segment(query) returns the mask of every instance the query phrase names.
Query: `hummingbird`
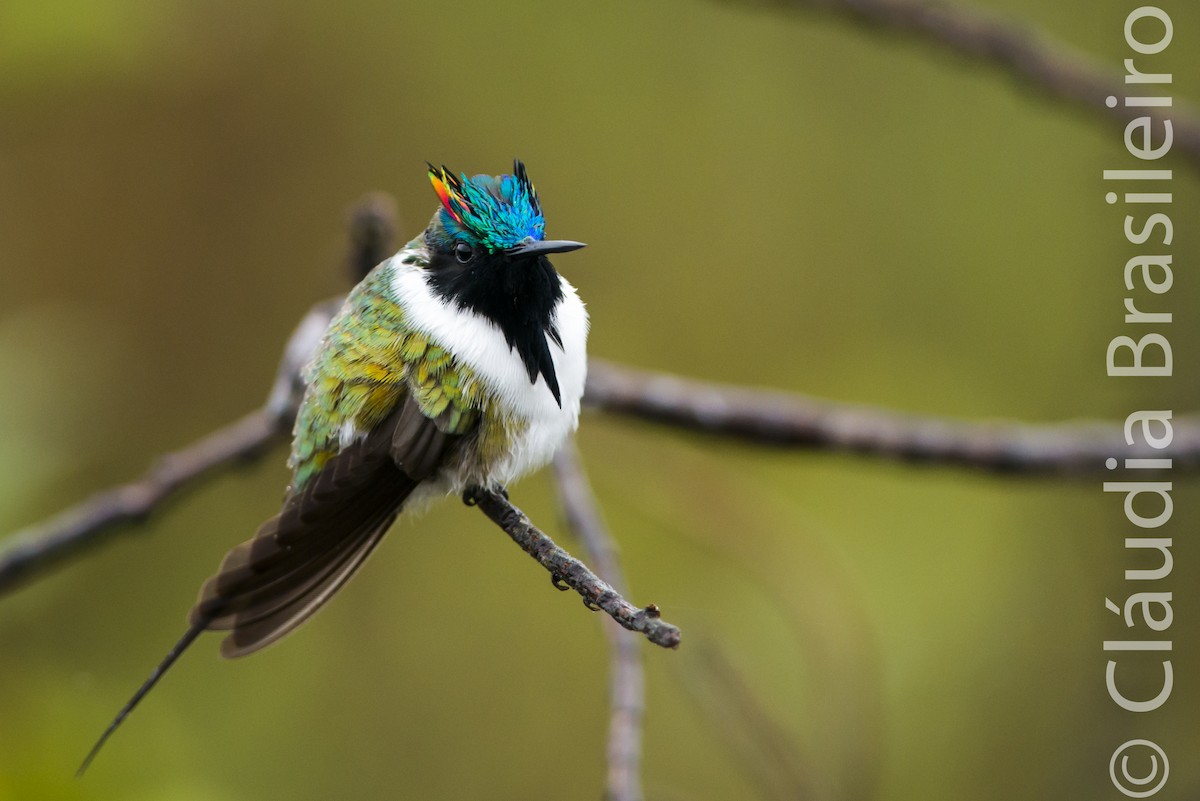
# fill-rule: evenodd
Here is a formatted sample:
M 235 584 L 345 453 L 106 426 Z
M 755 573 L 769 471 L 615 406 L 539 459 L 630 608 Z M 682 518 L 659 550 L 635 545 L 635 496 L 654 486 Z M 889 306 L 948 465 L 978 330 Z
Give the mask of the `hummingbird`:
M 577 425 L 586 374 L 587 313 L 574 287 L 557 272 L 547 256 L 584 248 L 582 242 L 546 239 L 540 200 L 522 162 L 515 160 L 512 175 L 466 177 L 429 164 L 428 175 L 440 204 L 424 231 L 368 273 L 346 298 L 304 373 L 305 389 L 296 419 L 289 461 L 292 477 L 279 512 L 260 526 L 252 539 L 230 550 L 188 614 L 188 629 L 99 738 L 78 770 L 81 775 L 113 732 L 202 632 L 227 631 L 219 651 L 227 658 L 249 655 L 289 634 L 328 601 L 361 566 L 401 512 L 415 512 L 433 499 L 477 486 L 499 488 L 546 464 Z

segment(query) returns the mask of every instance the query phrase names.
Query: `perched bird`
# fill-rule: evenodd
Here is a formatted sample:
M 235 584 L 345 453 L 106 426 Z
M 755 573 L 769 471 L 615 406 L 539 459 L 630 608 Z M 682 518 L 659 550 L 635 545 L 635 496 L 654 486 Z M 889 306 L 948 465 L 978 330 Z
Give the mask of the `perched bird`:
M 333 320 L 305 374 L 306 390 L 297 415 L 289 464 L 294 474 L 280 512 L 262 525 L 253 538 L 229 552 L 191 610 L 187 632 L 107 728 L 80 768 L 81 774 L 110 735 L 199 634 L 207 630 L 228 631 L 220 652 L 230 658 L 252 653 L 288 634 L 322 606 L 357 570 L 401 512 L 427 499 L 475 486 L 500 487 L 547 463 L 577 423 L 586 372 L 587 313 L 574 288 L 556 272 L 547 255 L 583 248 L 580 242 L 545 239 L 542 208 L 522 162 L 517 160 L 512 175 L 466 177 L 429 165 L 429 176 L 441 204 L 425 231 L 375 268 L 352 291 Z

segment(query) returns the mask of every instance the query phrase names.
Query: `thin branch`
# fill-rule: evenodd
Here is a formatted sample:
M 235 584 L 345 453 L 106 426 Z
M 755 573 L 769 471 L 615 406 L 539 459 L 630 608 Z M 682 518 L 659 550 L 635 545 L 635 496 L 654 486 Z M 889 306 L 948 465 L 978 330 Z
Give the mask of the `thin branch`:
M 464 503 L 476 506 L 551 574 L 552 583 L 559 590 L 576 590 L 589 609 L 604 611 L 624 628 L 643 634 L 650 641 L 665 648 L 676 648 L 680 641 L 680 632 L 676 627 L 662 620 L 658 607 L 652 604 L 643 609 L 632 605 L 580 561 L 569 554 L 535 526 L 524 513 L 498 491 L 474 486 L 463 493 Z
M 21 582 L 56 564 L 109 540 L 127 524 L 143 522 L 153 513 L 188 489 L 234 465 L 256 459 L 272 445 L 283 440 L 286 429 L 279 419 L 264 409 L 256 411 L 210 434 L 187 448 L 165 456 L 137 481 L 104 491 L 44 522 L 16 533 L 12 538 L 17 543 L 0 555 L 0 594 L 10 591 Z
M 817 400 L 805 396 L 708 383 L 591 360 L 585 404 L 594 409 L 765 446 L 838 452 L 946 467 L 958 467 L 999 474 L 1051 474 L 1074 478 L 1110 474 L 1105 462 L 1130 458 L 1169 458 L 1176 473 L 1200 469 L 1200 421 L 1190 416 L 1173 420 L 1173 443 L 1161 451 L 1126 445 L 1119 424 L 1094 422 L 1037 425 L 990 422 L 966 422 L 902 414 L 882 408 Z M 256 458 L 270 443 L 284 440 L 300 387 L 295 372 L 282 367 L 267 406 L 169 456 L 137 481 L 105 491 L 45 522 L 14 534 L 16 544 L 0 555 L 0 595 L 23 579 L 89 545 L 105 541 L 123 525 L 144 519 L 160 505 L 232 463 Z M 334 305 L 325 302 L 316 306 L 295 333 L 283 365 L 299 365 L 304 341 L 314 346 Z
M 635 633 L 614 623 L 603 626 L 610 645 L 610 719 L 607 747 L 606 798 L 610 801 L 640 801 L 643 797 L 641 777 L 642 724 L 644 712 L 644 678 L 638 639 Z M 553 466 L 560 505 L 568 527 L 580 540 L 590 561 L 596 566 L 597 573 L 608 581 L 617 592 L 628 595 L 628 591 L 613 540 L 603 522 L 587 477 L 573 441 L 568 441 L 555 458 Z
M 1034 425 L 996 422 L 967 422 L 903 414 L 877 407 L 824 401 L 800 395 L 703 382 L 656 372 L 642 371 L 594 359 L 590 361 L 585 403 L 592 408 L 674 427 L 737 439 L 758 445 L 786 448 L 837 451 L 896 460 L 1003 473 L 1085 476 L 1110 473 L 1105 461 L 1110 458 L 1170 458 L 1174 471 L 1200 469 L 1200 420 L 1188 416 L 1173 420 L 1173 444 L 1162 450 L 1126 445 L 1120 424 L 1085 422 Z
M 1161 451 L 1126 445 L 1119 424 L 1096 422 L 1036 425 L 989 422 L 972 423 L 901 414 L 881 408 L 817 400 L 805 396 L 708 383 L 591 360 L 585 404 L 594 409 L 765 446 L 838 452 L 946 467 L 958 467 L 1000 474 L 1052 474 L 1075 478 L 1108 474 L 1108 459 L 1169 458 L 1176 472 L 1200 469 L 1200 421 L 1190 416 L 1173 420 L 1173 443 Z M 122 524 L 139 522 L 162 504 L 231 463 L 256 458 L 271 442 L 284 440 L 301 386 L 286 365 L 302 364 L 303 341 L 314 347 L 334 304 L 319 303 L 296 331 L 267 406 L 171 455 L 137 481 L 105 491 L 43 523 L 13 534 L 16 544 L 0 555 L 0 594 L 11 590 L 19 581 L 118 532 Z
M 908 0 L 772 0 L 775 6 L 791 9 L 824 11 L 861 25 L 898 32 L 1003 70 L 1029 86 L 1096 114 L 1119 120 L 1123 124 L 1141 116 L 1150 116 L 1158 129 L 1168 118 L 1173 128 L 1174 146 L 1194 163 L 1200 163 L 1200 114 L 1177 101 L 1173 108 L 1127 108 L 1120 102 L 1110 109 L 1105 102 L 1108 97 L 1124 98 L 1126 89 L 1119 71 L 1026 24 L 1020 24 L 964 6 L 934 5 Z

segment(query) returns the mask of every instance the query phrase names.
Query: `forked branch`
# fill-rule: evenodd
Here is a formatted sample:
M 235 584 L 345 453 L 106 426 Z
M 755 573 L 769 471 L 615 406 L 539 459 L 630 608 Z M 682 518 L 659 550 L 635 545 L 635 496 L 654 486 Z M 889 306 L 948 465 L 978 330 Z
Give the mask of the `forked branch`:
M 652 604 L 643 609 L 629 603 L 610 585 L 601 579 L 580 561 L 569 554 L 533 524 L 528 517 L 500 492 L 489 488 L 475 487 L 464 493 L 464 502 L 475 505 L 551 574 L 552 582 L 557 589 L 577 591 L 589 609 L 603 611 L 624 628 L 642 634 L 652 643 L 668 648 L 676 648 L 681 640 L 678 628 L 661 619 L 658 607 Z

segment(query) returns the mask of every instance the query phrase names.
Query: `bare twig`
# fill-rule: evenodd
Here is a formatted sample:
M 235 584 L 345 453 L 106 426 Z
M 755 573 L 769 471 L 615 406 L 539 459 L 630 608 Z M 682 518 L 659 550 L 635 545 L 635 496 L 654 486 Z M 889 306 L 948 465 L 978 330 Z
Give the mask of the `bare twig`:
M 606 798 L 610 801 L 640 801 L 643 797 L 640 772 L 644 697 L 644 678 L 638 639 L 635 633 L 614 623 L 603 626 L 610 645 L 610 720 L 607 747 Z M 613 540 L 603 523 L 575 444 L 570 440 L 560 451 L 553 464 L 559 500 L 567 526 L 578 536 L 590 561 L 596 566 L 597 573 L 609 582 L 617 592 L 628 595 L 628 591 Z
M 1054 474 L 1077 477 L 1108 473 L 1107 459 L 1169 458 L 1176 473 L 1200 469 L 1200 422 L 1189 416 L 1173 420 L 1173 443 L 1161 451 L 1126 445 L 1119 424 L 1096 422 L 1036 425 L 986 422 L 974 423 L 905 415 L 881 408 L 817 400 L 798 395 L 707 383 L 654 372 L 641 371 L 594 359 L 590 367 L 585 403 L 593 409 L 767 446 L 844 452 L 908 462 L 1013 474 Z M 108 490 L 44 523 L 14 534 L 17 544 L 0 556 L 0 594 L 11 589 L 20 579 L 116 532 L 121 524 L 142 520 L 162 503 L 233 462 L 255 458 L 272 442 L 284 440 L 301 386 L 296 375 L 304 353 L 314 347 L 337 302 L 316 305 L 293 336 L 267 406 L 173 454 L 134 483 Z
M 641 371 L 593 359 L 590 367 L 585 403 L 593 409 L 767 446 L 844 452 L 908 462 L 1013 474 L 1053 474 L 1082 477 L 1108 473 L 1107 460 L 1131 458 L 1169 458 L 1176 473 L 1200 469 L 1200 422 L 1189 416 L 1173 420 L 1173 443 L 1163 450 L 1126 446 L 1119 424 L 1096 422 L 1036 425 L 987 422 L 975 423 L 906 415 L 880 408 L 818 400 L 798 395 L 707 383 L 654 372 Z M 293 336 L 267 406 L 173 454 L 134 483 L 108 490 L 44 523 L 14 534 L 17 544 L 0 556 L 0 594 L 11 589 L 20 579 L 116 532 L 121 524 L 142 520 L 162 503 L 233 462 L 256 458 L 270 443 L 284 439 L 301 385 L 295 375 L 306 348 L 314 348 L 336 302 L 316 305 Z
M 777 7 L 805 11 L 824 11 L 862 25 L 898 32 L 1007 71 L 1010 75 L 1056 99 L 1067 101 L 1077 107 L 1126 123 L 1138 117 L 1150 116 L 1159 130 L 1165 119 L 1171 119 L 1175 147 L 1195 163 L 1200 163 L 1200 115 L 1176 101 L 1172 109 L 1127 108 L 1120 101 L 1111 109 L 1105 102 L 1108 97 L 1123 98 L 1127 90 L 1117 71 L 1026 24 L 1020 24 L 964 6 L 928 4 L 911 0 L 769 0 Z
M 231 465 L 254 459 L 273 444 L 282 440 L 286 426 L 266 410 L 258 410 L 212 433 L 188 447 L 164 457 L 141 478 L 131 483 L 105 491 L 43 523 L 19 532 L 12 537 L 17 543 L 0 555 L 0 594 L 9 591 L 20 582 L 55 564 L 108 540 L 125 524 L 142 522 L 167 502 Z
M 798 395 L 702 382 L 655 372 L 642 371 L 592 359 L 584 401 L 592 408 L 667 425 L 774 447 L 839 451 L 911 462 L 975 469 L 997 473 L 1054 474 L 1081 476 L 1107 473 L 1106 460 L 1133 457 L 1171 458 L 1176 471 L 1200 468 L 1200 421 L 1187 416 L 1173 421 L 1173 444 L 1162 450 L 1126 445 L 1120 424 L 1089 422 L 1032 425 L 1011 423 L 953 421 L 934 417 L 911 416 L 876 407 L 824 401 Z
M 580 561 L 569 554 L 535 526 L 524 513 L 499 492 L 481 487 L 473 487 L 464 492 L 463 499 L 469 505 L 475 505 L 551 574 L 552 583 L 559 590 L 573 589 L 580 595 L 588 608 L 603 611 L 625 628 L 643 634 L 650 641 L 665 648 L 676 648 L 680 641 L 680 632 L 676 627 L 662 620 L 657 606 L 652 604 L 643 609 L 635 607 Z

